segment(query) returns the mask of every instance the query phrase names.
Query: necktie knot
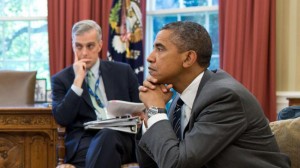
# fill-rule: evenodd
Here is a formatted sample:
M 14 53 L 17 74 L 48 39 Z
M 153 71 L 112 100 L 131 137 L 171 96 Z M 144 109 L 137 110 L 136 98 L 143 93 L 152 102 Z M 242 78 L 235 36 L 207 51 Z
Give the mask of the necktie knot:
M 176 106 L 180 107 L 179 106 L 181 107 L 184 103 L 180 97 L 177 101 L 177 102 Z
M 87 72 L 88 78 L 92 79 L 90 78 L 94 78 L 94 76 L 93 72 L 89 70 L 89 71 Z

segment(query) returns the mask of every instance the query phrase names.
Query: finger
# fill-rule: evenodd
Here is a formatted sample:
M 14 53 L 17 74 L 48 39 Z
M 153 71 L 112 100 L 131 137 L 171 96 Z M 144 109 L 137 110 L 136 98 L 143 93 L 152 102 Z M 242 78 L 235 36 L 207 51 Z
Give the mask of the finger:
M 86 70 L 86 64 L 84 64 L 86 63 L 82 64 L 82 67 L 85 72 Z
M 157 87 L 156 86 L 147 80 L 146 79 L 143 83 L 143 86 L 153 90 Z
M 161 84 L 160 87 L 161 90 L 165 93 L 167 93 L 169 90 L 166 85 Z
M 146 92 L 148 89 L 147 88 L 143 86 L 139 86 L 138 90 L 141 92 Z
M 76 52 L 74 52 L 74 56 L 75 54 L 74 58 L 75 56 L 74 62 L 77 62 L 78 61 L 78 57 Z
M 92 59 L 84 58 L 79 61 L 86 63 L 92 61 Z
M 169 90 L 174 87 L 173 86 L 172 84 L 171 84 L 169 84 L 165 87 Z
M 157 84 L 157 79 L 150 75 L 147 77 L 147 81 L 148 81 L 155 84 L 156 82 Z

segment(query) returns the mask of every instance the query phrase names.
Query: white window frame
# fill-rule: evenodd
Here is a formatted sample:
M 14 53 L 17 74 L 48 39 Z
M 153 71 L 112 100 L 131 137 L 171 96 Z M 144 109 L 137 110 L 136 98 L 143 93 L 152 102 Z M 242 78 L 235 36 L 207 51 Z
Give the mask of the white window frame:
M 145 68 L 149 64 L 146 60 L 148 56 L 151 52 L 153 49 L 153 33 L 152 29 L 153 25 L 152 26 L 153 20 L 153 16 L 174 15 L 178 14 L 178 16 L 184 14 L 200 13 L 213 12 L 218 12 L 219 8 L 218 6 L 212 6 L 212 0 L 208 0 L 208 6 L 190 7 L 186 8 L 182 8 L 183 4 L 183 1 L 181 0 L 179 4 L 179 8 L 175 9 L 165 9 L 155 10 L 154 8 L 155 0 L 147 0 L 146 20 L 146 26 L 147 24 L 146 30 L 145 51 L 144 56 L 145 54 L 144 62 Z M 144 76 L 146 77 L 148 73 L 148 69 L 146 68 L 144 69 Z M 212 57 L 219 57 L 219 55 L 212 55 Z M 210 25 L 208 24 L 206 23 L 206 25 Z M 206 22 L 208 19 L 207 17 Z

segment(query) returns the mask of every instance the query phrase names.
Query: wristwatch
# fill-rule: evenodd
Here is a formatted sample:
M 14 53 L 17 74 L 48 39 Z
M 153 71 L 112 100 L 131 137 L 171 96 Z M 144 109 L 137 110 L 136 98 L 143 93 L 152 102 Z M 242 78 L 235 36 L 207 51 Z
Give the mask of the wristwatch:
M 151 106 L 147 111 L 148 118 L 149 118 L 156 114 L 161 113 L 167 113 L 167 110 L 164 108 L 160 108 L 153 106 Z

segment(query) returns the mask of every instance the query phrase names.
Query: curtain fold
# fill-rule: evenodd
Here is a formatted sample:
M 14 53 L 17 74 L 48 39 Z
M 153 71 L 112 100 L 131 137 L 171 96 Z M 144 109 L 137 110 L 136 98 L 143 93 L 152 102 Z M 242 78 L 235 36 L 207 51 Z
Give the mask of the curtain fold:
M 266 116 L 272 121 L 276 120 L 276 78 L 275 70 L 276 64 L 275 59 L 275 47 L 276 43 L 275 34 L 276 29 L 275 24 L 275 0 L 219 0 L 220 47 L 220 67 L 230 73 L 233 77 L 239 81 L 255 95 L 264 110 Z
M 111 4 L 113 0 L 98 1 L 100 0 L 48 0 L 48 25 L 49 47 L 49 54 L 50 72 L 51 76 L 66 67 L 72 64 L 74 58 L 72 49 L 71 36 L 71 30 L 74 23 L 80 20 L 87 19 L 91 19 L 97 22 L 101 26 L 103 33 L 103 48 L 100 54 L 101 59 L 106 59 L 107 46 L 108 36 L 107 38 L 108 30 L 108 21 Z

